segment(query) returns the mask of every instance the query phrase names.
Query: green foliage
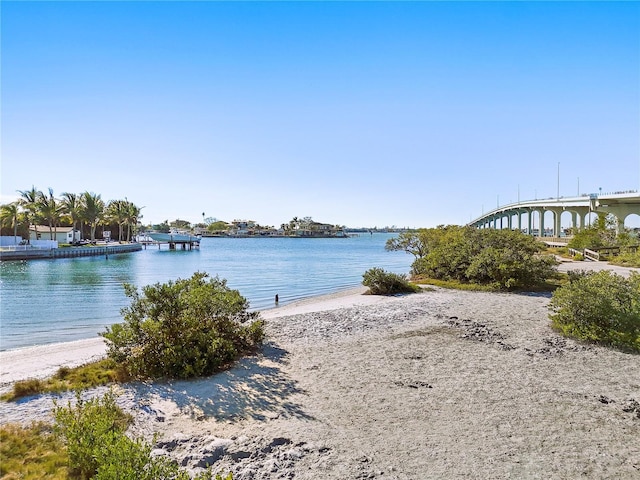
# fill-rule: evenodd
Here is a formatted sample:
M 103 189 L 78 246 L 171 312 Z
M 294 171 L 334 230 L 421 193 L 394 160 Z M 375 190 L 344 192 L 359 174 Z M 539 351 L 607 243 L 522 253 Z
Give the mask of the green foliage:
M 617 233 L 617 223 L 615 219 L 612 215 L 603 215 L 601 214 L 593 225 L 585 227 L 573 232 L 573 236 L 568 243 L 568 247 L 580 250 L 585 249 L 596 249 L 602 247 L 624 246 L 635 245 L 638 241 L 627 231 Z
M 404 249 L 415 255 L 416 259 L 412 266 L 412 275 L 419 277 L 427 277 L 440 280 L 489 285 L 497 289 L 511 289 L 528 288 L 543 284 L 549 278 L 555 276 L 555 261 L 552 256 L 540 254 L 545 248 L 533 238 L 518 231 L 483 229 L 455 226 L 441 226 L 434 229 L 424 229 L 406 235 L 403 241 L 394 243 L 387 243 L 387 249 Z
M 27 427 L 14 424 L 3 424 L 0 428 L 0 477 L 4 480 L 22 479 L 27 480 L 35 480 L 45 478 L 52 480 L 62 480 L 67 478 L 67 456 L 64 446 L 57 436 L 53 434 L 51 426 L 44 423 L 35 423 Z
M 151 226 L 152 230 L 163 233 L 169 233 L 171 229 L 170 225 L 169 225 L 168 221 L 165 220 L 164 222 L 159 224 L 155 224 Z
M 207 226 L 207 231 L 212 232 L 220 232 L 225 231 L 228 229 L 228 225 L 226 222 L 222 221 L 217 221 Z
M 569 273 L 569 283 L 556 290 L 550 303 L 552 325 L 565 335 L 584 340 L 591 341 L 640 352 L 640 274 L 634 272 L 628 279 L 609 271 Z
M 2 400 L 11 400 L 24 397 L 38 394 L 44 392 L 44 382 L 39 379 L 34 379 L 33 378 L 20 381 L 14 383 L 11 395 L 7 394 L 3 395 Z
M 15 382 L 11 391 L 1 396 L 1 400 L 12 401 L 23 397 L 45 393 L 58 393 L 63 391 L 84 389 L 116 382 L 126 381 L 128 377 L 124 369 L 111 359 L 108 358 L 73 368 L 61 367 L 52 377 L 45 379 L 31 379 Z
M 101 397 L 84 401 L 77 394 L 75 407 L 70 403 L 65 407 L 56 406 L 54 410 L 55 424 L 54 430 L 66 445 L 70 477 L 84 480 L 92 478 L 99 480 L 190 480 L 190 476 L 166 457 L 151 455 L 152 445 L 140 438 L 130 438 L 124 433 L 131 419 L 115 403 L 114 397 L 110 392 Z M 214 480 L 211 471 L 207 471 L 195 477 L 195 480 Z M 223 480 L 218 474 L 215 480 Z M 225 480 L 233 480 L 230 474 Z
M 363 285 L 369 287 L 369 293 L 376 295 L 385 295 L 399 293 L 413 293 L 420 291 L 420 287 L 412 284 L 407 281 L 406 276 L 388 272 L 380 268 L 372 268 L 363 274 Z
M 118 436 L 123 434 L 130 420 L 116 404 L 113 394 L 107 393 L 103 398 L 96 398 L 84 401 L 77 392 L 75 408 L 69 403 L 67 407 L 55 405 L 54 416 L 56 422 L 55 430 L 60 437 L 64 439 L 67 449 L 69 460 L 69 467 L 73 476 L 83 479 L 92 478 L 98 470 L 101 452 L 110 445 L 118 440 Z
M 123 365 L 129 374 L 135 377 L 162 378 L 188 378 L 209 375 L 219 370 L 240 356 L 254 350 L 264 339 L 263 323 L 259 318 L 259 312 L 247 312 L 248 302 L 238 291 L 228 288 L 224 279 L 210 278 L 206 273 L 196 272 L 191 278 L 143 287 L 142 294 L 133 286 L 125 285 L 126 294 L 131 298 L 131 305 L 123 309 L 124 323 L 112 325 L 101 335 L 107 340 L 108 356 L 119 364 Z
M 633 252 L 623 253 L 617 256 L 612 258 L 609 263 L 621 266 L 629 267 L 640 268 L 640 248 Z

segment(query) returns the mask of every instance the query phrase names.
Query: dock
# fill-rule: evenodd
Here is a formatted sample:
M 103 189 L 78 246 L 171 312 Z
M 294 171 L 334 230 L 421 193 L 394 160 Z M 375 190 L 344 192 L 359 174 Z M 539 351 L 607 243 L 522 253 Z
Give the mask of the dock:
M 159 250 L 161 249 L 162 245 L 168 245 L 170 250 L 176 250 L 179 245 L 181 250 L 191 250 L 194 248 L 199 248 L 200 244 L 200 241 L 192 240 L 185 241 L 177 240 L 171 241 L 145 241 L 139 242 L 146 251 L 148 245 L 154 246 L 157 245 Z

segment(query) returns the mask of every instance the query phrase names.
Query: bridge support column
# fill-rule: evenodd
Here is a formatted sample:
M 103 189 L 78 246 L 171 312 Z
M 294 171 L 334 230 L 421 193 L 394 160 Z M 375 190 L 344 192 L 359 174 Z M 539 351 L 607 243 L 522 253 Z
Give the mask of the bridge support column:
M 532 228 L 533 212 L 534 211 L 530 210 L 528 212 L 528 223 L 527 234 L 529 235 L 533 235 Z
M 540 220 L 539 233 L 538 237 L 543 237 L 544 235 L 544 228 L 545 230 L 544 221 L 544 210 L 540 210 L 542 211 L 539 211 Z
M 633 214 L 640 214 L 640 208 L 636 205 L 610 205 L 606 206 L 597 206 L 597 213 L 610 213 L 616 217 L 617 225 L 617 234 L 624 232 L 624 222 L 627 216 Z
M 560 237 L 561 227 L 561 220 L 562 210 L 553 209 L 554 217 L 554 236 L 556 237 Z
M 518 230 L 521 231 L 522 231 L 522 218 L 523 212 L 519 210 L 517 214 L 518 216 Z

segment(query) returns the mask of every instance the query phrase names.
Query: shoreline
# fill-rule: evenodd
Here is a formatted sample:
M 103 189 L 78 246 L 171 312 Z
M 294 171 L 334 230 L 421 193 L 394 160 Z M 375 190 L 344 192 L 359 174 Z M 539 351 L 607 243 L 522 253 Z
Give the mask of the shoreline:
M 40 345 L 36 345 L 0 351 L 0 390 L 4 389 L 14 382 L 31 378 L 45 378 L 51 376 L 62 366 L 75 367 L 103 358 L 106 354 L 106 345 L 102 337 L 98 337 Z M 358 305 L 366 305 L 375 304 L 381 297 L 363 295 L 368 288 L 360 286 L 347 288 L 336 292 L 308 297 L 280 306 L 260 310 L 261 318 L 265 320 L 286 316 L 321 311 L 328 311 Z
M 32 378 L 45 378 L 52 375 L 62 366 L 74 367 L 100 359 L 106 354 L 106 346 L 102 337 L 96 337 L 65 342 L 21 347 L 0 352 L 0 390 L 3 390 L 16 381 Z M 335 292 L 316 295 L 301 299 L 279 306 L 259 310 L 262 319 L 269 320 L 287 316 L 305 314 L 315 312 L 328 312 L 339 309 L 360 306 L 377 305 L 389 297 L 363 294 L 368 290 L 363 286 L 345 288 Z M 616 266 L 603 262 L 584 262 L 564 261 L 558 267 L 559 271 L 565 273 L 570 270 L 610 270 L 617 274 L 627 277 L 633 272 L 640 272 L 638 268 Z

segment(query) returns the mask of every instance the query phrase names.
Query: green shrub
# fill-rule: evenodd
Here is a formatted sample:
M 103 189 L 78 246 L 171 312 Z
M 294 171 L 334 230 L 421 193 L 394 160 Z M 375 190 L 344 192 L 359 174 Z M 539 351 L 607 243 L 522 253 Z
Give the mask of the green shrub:
M 640 268 L 640 248 L 633 252 L 626 252 L 619 255 L 611 259 L 609 263 L 622 266 Z
M 116 405 L 114 395 L 108 392 L 101 398 L 95 398 L 84 401 L 77 392 L 76 399 L 76 405 L 72 406 L 70 402 L 67 407 L 55 405 L 54 416 L 56 423 L 55 430 L 64 441 L 66 445 L 69 458 L 69 467 L 72 475 L 83 479 L 92 478 L 98 470 L 98 458 L 100 451 L 104 449 L 106 444 L 114 442 L 119 434 L 123 433 L 131 419 Z
M 363 275 L 363 285 L 369 288 L 369 293 L 376 295 L 386 295 L 398 293 L 413 293 L 419 291 L 421 288 L 406 281 L 406 276 L 385 271 L 385 270 L 375 267 L 367 271 Z
M 451 225 L 405 234 L 403 241 L 387 242 L 387 250 L 404 250 L 415 255 L 416 259 L 412 265 L 412 275 L 420 277 L 426 277 L 440 280 L 487 285 L 501 289 L 521 289 L 543 285 L 547 279 L 552 278 L 556 275 L 556 261 L 552 256 L 541 254 L 545 247 L 534 238 L 517 231 L 485 229 L 478 229 Z
M 167 457 L 151 455 L 152 445 L 140 438 L 130 438 L 124 433 L 131 419 L 116 404 L 113 394 L 108 393 L 101 397 L 83 401 L 78 394 L 76 398 L 76 405 L 72 406 L 70 402 L 64 407 L 54 406 L 55 430 L 65 443 L 68 455 L 69 474 L 72 478 L 104 480 L 189 480 L 190 476 Z M 194 480 L 211 480 L 215 478 L 209 470 L 197 476 Z M 218 474 L 214 480 L 223 480 Z M 230 474 L 225 480 L 233 479 Z
M 600 343 L 634 351 L 640 352 L 640 274 L 634 272 L 628 279 L 609 271 L 583 272 L 569 273 L 569 283 L 557 289 L 551 299 L 550 308 L 553 312 L 550 316 L 553 326 L 566 335 L 580 339 Z
M 191 278 L 143 287 L 142 294 L 133 286 L 125 284 L 125 292 L 132 300 L 130 306 L 123 309 L 124 323 L 112 325 L 101 335 L 107 340 L 108 356 L 125 367 L 128 373 L 134 377 L 161 378 L 188 378 L 208 375 L 218 371 L 242 355 L 254 350 L 264 339 L 263 323 L 259 318 L 259 312 L 248 312 L 248 301 L 236 291 L 227 287 L 225 279 L 211 278 L 205 273 L 196 272 Z

